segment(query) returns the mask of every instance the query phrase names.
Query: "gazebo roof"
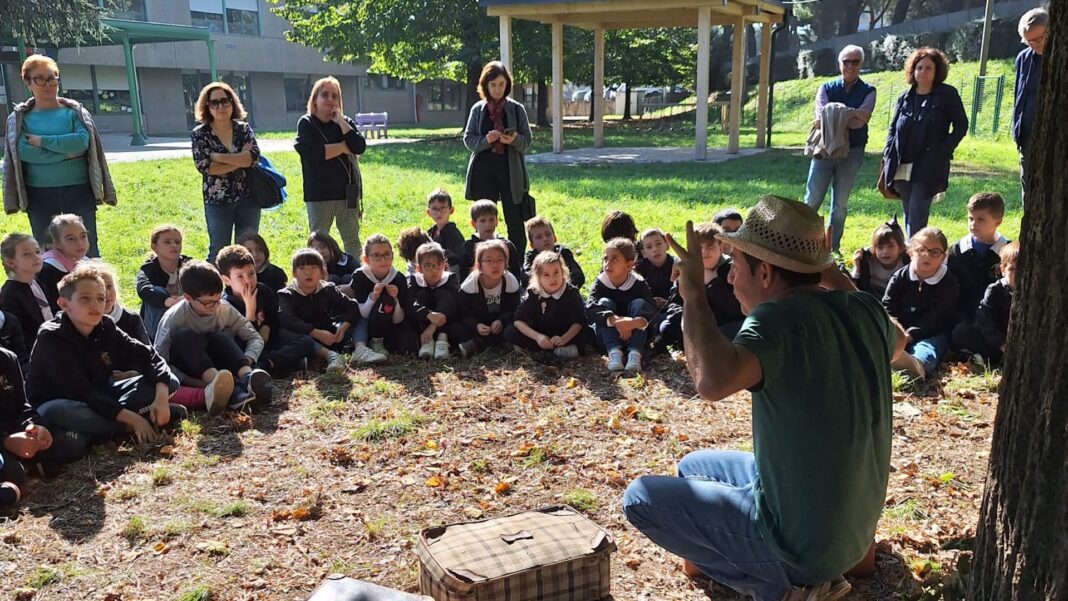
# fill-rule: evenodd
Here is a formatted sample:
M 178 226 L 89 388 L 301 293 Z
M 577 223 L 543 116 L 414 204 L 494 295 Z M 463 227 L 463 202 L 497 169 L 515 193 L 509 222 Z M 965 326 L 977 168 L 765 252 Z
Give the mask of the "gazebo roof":
M 740 17 L 749 22 L 772 23 L 781 21 L 785 10 L 779 0 L 658 0 L 654 2 L 647 0 L 479 0 L 480 5 L 487 8 L 489 16 L 506 16 L 549 23 L 555 22 L 586 28 L 619 29 L 665 27 L 694 27 L 697 22 L 699 8 L 709 8 L 713 14 L 711 25 L 734 25 Z

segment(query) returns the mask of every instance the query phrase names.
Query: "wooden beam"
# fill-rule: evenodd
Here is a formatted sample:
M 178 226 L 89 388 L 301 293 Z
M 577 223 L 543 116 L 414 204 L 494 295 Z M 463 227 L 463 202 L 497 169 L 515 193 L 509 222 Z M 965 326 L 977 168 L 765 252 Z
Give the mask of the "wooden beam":
M 698 52 L 696 72 L 695 160 L 707 160 L 708 152 L 708 101 L 710 82 L 709 74 L 710 66 L 711 9 L 706 7 L 698 10 Z
M 651 3 L 647 0 L 605 0 L 603 1 L 574 3 L 564 2 L 496 5 L 487 7 L 487 15 L 492 16 L 509 15 L 515 17 L 539 16 L 546 14 L 596 14 L 603 18 L 610 18 L 621 13 L 638 10 L 649 10 Z M 738 1 L 736 0 L 697 0 L 658 0 L 655 4 L 656 8 L 661 10 L 678 9 L 695 9 L 703 7 L 717 7 L 722 8 Z
M 594 129 L 593 144 L 596 149 L 604 146 L 604 115 L 605 111 L 604 90 L 604 58 L 605 48 L 604 29 L 599 28 L 594 30 L 594 79 L 591 97 L 594 113 Z
M 563 55 L 563 23 L 552 23 L 552 41 L 551 45 L 552 57 L 552 79 L 551 104 L 553 115 L 553 153 L 561 153 L 563 144 Z
M 756 148 L 764 148 L 767 128 L 768 103 L 771 59 L 772 26 L 766 23 L 761 26 L 759 58 L 759 72 L 756 127 Z
M 659 13 L 649 16 L 632 18 L 628 15 L 621 15 L 605 21 L 591 21 L 589 15 L 577 15 L 539 18 L 538 21 L 548 24 L 558 21 L 570 26 L 581 27 L 592 31 L 599 28 L 607 30 L 686 27 L 692 28 L 697 19 L 697 10 L 692 13 L 685 13 L 680 16 L 663 16 Z M 725 15 L 719 16 L 714 15 L 711 20 L 711 26 L 732 26 L 737 18 Z
M 749 11 L 743 11 L 742 5 L 730 3 L 729 1 L 725 1 L 725 2 L 714 4 L 710 7 L 713 12 L 720 14 L 735 16 L 740 16 Z
M 729 135 L 728 144 L 728 153 L 734 154 L 739 152 L 739 140 L 742 104 L 742 96 L 744 92 L 745 58 L 745 42 L 746 24 L 744 19 L 739 18 L 733 27 L 732 69 L 731 86 Z
M 500 16 L 500 61 L 511 71 L 512 69 L 512 18 L 509 16 Z

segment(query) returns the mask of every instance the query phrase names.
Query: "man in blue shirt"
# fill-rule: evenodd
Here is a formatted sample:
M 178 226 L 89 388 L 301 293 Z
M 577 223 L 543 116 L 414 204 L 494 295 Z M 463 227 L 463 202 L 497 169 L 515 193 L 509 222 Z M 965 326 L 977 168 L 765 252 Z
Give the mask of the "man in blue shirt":
M 1021 204 L 1026 196 L 1025 177 L 1027 169 L 1027 156 L 1037 104 L 1037 94 L 1040 83 L 1044 48 L 1046 43 L 1049 15 L 1045 8 L 1035 8 L 1024 14 L 1019 21 L 1018 30 L 1022 42 L 1028 46 L 1018 54 L 1015 63 L 1016 72 L 1012 124 L 1012 133 L 1020 154 Z

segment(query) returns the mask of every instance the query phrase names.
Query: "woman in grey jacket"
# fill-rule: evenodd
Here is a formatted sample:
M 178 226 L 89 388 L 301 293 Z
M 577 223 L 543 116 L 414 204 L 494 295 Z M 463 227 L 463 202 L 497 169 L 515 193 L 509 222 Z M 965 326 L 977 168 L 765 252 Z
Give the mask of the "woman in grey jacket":
M 478 90 L 481 100 L 472 107 L 464 134 L 464 142 L 471 155 L 467 171 L 465 198 L 469 200 L 489 199 L 502 204 L 509 239 L 520 254 L 524 253 L 527 245 L 524 222 L 536 214 L 534 200 L 529 194 L 529 179 L 524 156 L 531 143 L 532 136 L 524 106 L 509 97 L 512 89 L 512 79 L 505 65 L 497 60 L 484 66 L 480 76 Z

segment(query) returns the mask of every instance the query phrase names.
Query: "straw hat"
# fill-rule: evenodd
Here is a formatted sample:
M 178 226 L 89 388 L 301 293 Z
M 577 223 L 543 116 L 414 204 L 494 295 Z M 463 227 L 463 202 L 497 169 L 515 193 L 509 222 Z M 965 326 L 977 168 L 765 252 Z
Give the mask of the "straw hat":
M 776 196 L 766 195 L 752 208 L 740 229 L 734 233 L 717 234 L 717 238 L 746 254 L 786 270 L 803 273 L 818 273 L 835 263 L 826 245 L 823 221 L 816 211 L 804 203 Z

